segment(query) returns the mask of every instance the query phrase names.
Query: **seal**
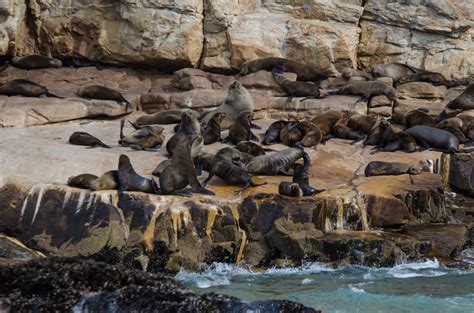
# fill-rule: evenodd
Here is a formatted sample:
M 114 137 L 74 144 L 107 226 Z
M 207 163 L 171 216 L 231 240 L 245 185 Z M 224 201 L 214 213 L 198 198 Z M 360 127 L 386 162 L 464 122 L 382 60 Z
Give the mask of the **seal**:
M 63 66 L 61 60 L 40 55 L 29 55 L 31 56 L 17 57 L 12 58 L 10 63 L 14 66 L 18 68 L 25 69 L 29 70 L 30 69 L 56 68 Z
M 245 167 L 246 171 L 253 174 L 264 175 L 277 175 L 279 174 L 287 176 L 293 176 L 287 170 L 290 166 L 298 160 L 303 158 L 305 166 L 310 166 L 310 159 L 308 154 L 304 150 L 296 148 L 289 148 L 269 155 L 257 156 L 252 158 Z
M 276 67 L 280 68 L 283 72 L 291 72 L 297 74 L 297 81 L 310 81 L 314 82 L 319 80 L 328 79 L 328 74 L 320 72 L 308 65 L 302 64 L 288 59 L 276 57 L 265 57 L 244 62 L 240 67 L 240 75 L 245 75 L 256 72 L 261 70 L 272 71 Z
M 348 79 L 352 77 L 362 77 L 366 79 L 367 80 L 373 80 L 373 76 L 371 74 L 364 71 L 351 68 L 344 68 L 341 72 L 341 74 L 343 78 Z
M 69 143 L 74 145 L 78 145 L 87 146 L 94 148 L 96 147 L 111 148 L 111 147 L 103 143 L 102 141 L 95 137 L 85 132 L 75 132 L 70 136 L 69 141 Z
M 159 193 L 159 189 L 156 183 L 153 179 L 149 179 L 141 176 L 137 174 L 132 165 L 128 156 L 122 154 L 119 156 L 118 173 L 118 188 L 119 194 L 125 191 L 136 191 L 148 193 Z
M 464 123 L 462 119 L 460 118 L 455 117 L 453 118 L 449 118 L 442 121 L 437 124 L 436 127 L 450 132 L 451 133 L 456 136 L 460 143 L 464 143 L 469 140 L 466 137 L 467 133 L 465 136 L 464 127 Z
M 299 122 L 290 122 L 287 127 L 281 129 L 280 134 L 280 142 L 285 145 L 292 147 L 298 142 L 300 142 L 303 137 L 303 133 L 298 126 Z
M 127 101 L 119 91 L 104 86 L 96 85 L 88 85 L 84 86 L 78 88 L 77 95 L 82 98 L 88 99 L 111 100 L 115 101 L 120 104 L 127 106 L 125 107 L 132 110 L 133 106 L 128 100 Z
M 403 76 L 397 81 L 397 85 L 399 85 L 411 82 L 427 82 L 437 86 L 443 85 L 449 88 L 460 86 L 469 85 L 470 81 L 469 79 L 451 80 L 447 80 L 442 74 L 435 72 L 425 71 L 425 72 L 414 74 Z
M 236 149 L 231 149 L 225 148 L 217 152 L 212 159 L 211 164 L 211 168 L 208 176 L 203 183 L 203 186 L 206 186 L 213 176 L 217 176 L 223 180 L 227 183 L 235 185 L 245 185 L 234 192 L 239 193 L 251 187 L 261 186 L 266 184 L 265 182 L 261 183 L 254 183 L 248 173 L 244 169 L 240 167 L 240 157 L 238 151 L 232 151 Z
M 251 128 L 252 115 L 254 115 L 249 111 L 241 111 L 234 124 L 230 128 L 228 137 L 224 140 L 227 142 L 230 141 L 235 145 L 242 141 L 258 140 L 258 138 L 252 133 Z
M 337 138 L 349 140 L 352 140 L 353 142 L 354 143 L 361 140 L 365 139 L 366 135 L 364 133 L 360 132 L 353 131 L 352 129 L 347 126 L 346 127 L 347 120 L 345 121 L 341 119 L 341 120 L 336 123 L 333 127 L 331 131 L 332 135 Z
M 248 154 L 253 156 L 264 155 L 265 155 L 265 152 L 263 148 L 259 145 L 253 142 L 247 141 L 241 141 L 236 145 L 236 149 L 240 151 Z
M 420 146 L 423 151 L 431 147 L 449 153 L 458 151 L 459 147 L 459 141 L 456 136 L 449 132 L 444 130 L 432 127 L 420 125 L 417 125 L 406 130 L 406 133 L 412 136 Z
M 289 122 L 281 120 L 278 121 L 274 122 L 268 127 L 268 128 L 265 133 L 262 143 L 264 145 L 271 145 L 280 142 L 280 132 L 282 129 L 287 127 Z
M 309 185 L 308 168 L 308 166 L 305 166 L 299 163 L 295 163 L 291 166 L 293 169 L 293 183 L 297 183 L 298 185 L 301 189 L 303 193 L 303 196 L 312 196 L 318 193 L 325 191 L 325 189 L 317 189 Z
M 204 144 L 206 145 L 211 144 L 218 141 L 221 141 L 221 129 L 220 124 L 224 118 L 225 118 L 226 114 L 222 112 L 216 112 L 208 122 L 204 128 L 203 132 Z
M 253 100 L 248 91 L 239 81 L 235 81 L 229 86 L 227 95 L 224 101 L 225 102 L 212 111 L 206 114 L 203 119 L 202 122 L 206 124 L 212 117 L 215 113 L 220 112 L 225 113 L 226 117 L 222 120 L 221 125 L 221 129 L 227 129 L 231 127 L 237 118 L 239 114 L 243 111 L 248 111 L 253 112 L 254 106 Z
M 205 189 L 201 184 L 197 178 L 191 154 L 191 139 L 185 136 L 182 143 L 175 147 L 175 152 L 171 158 L 171 162 L 164 169 L 159 177 L 160 189 L 161 194 L 176 194 L 190 184 L 193 189 L 191 191 L 204 194 L 215 195 L 212 191 Z M 203 141 L 202 137 L 198 136 L 192 141 L 199 140 Z
M 352 95 L 358 95 L 362 97 L 357 102 L 367 100 L 374 96 L 384 95 L 390 100 L 395 100 L 397 96 L 397 92 L 394 88 L 389 86 L 382 82 L 378 81 L 358 81 L 354 82 L 351 82 L 343 86 L 334 92 L 327 93 L 327 95 L 333 94 Z
M 91 183 L 99 178 L 95 175 L 85 173 L 87 174 L 81 174 L 76 176 L 72 176 L 68 178 L 67 185 L 71 187 L 74 187 L 84 189 L 90 189 L 91 187 Z
M 416 109 L 403 114 L 394 115 L 392 118 L 392 121 L 397 124 L 404 125 L 408 128 L 418 125 L 423 125 L 432 127 L 436 127 L 436 122 L 434 118 L 427 114 L 427 110 L 421 109 Z
M 63 98 L 49 92 L 47 88 L 41 85 L 31 81 L 23 79 L 15 79 L 0 86 L 0 94 L 8 96 L 14 96 L 37 97 L 41 98 L 48 97 Z
M 450 109 L 456 109 L 469 110 L 474 109 L 474 84 L 470 84 L 463 92 L 463 93 L 453 100 L 448 103 L 446 107 Z
M 408 134 L 402 131 L 398 131 L 391 125 L 389 121 L 385 120 L 381 120 L 372 134 L 368 137 L 364 143 L 366 145 L 375 145 L 377 150 L 392 152 L 398 150 L 408 152 L 412 152 L 416 151 L 416 143 L 415 139 Z
M 173 109 L 171 110 L 166 110 L 147 115 L 141 116 L 135 120 L 134 124 L 138 126 L 158 124 L 165 124 L 163 125 L 181 123 L 181 113 L 184 111 L 181 109 Z
M 377 64 L 372 66 L 372 74 L 376 77 L 391 77 L 396 84 L 401 77 L 427 72 L 423 70 L 412 66 L 404 64 L 398 63 L 389 63 L 387 64 Z
M 183 137 L 188 137 L 191 143 L 197 136 L 201 136 L 201 127 L 197 118 L 193 111 L 189 110 L 183 110 L 181 113 L 181 122 L 179 127 L 176 133 L 170 138 L 166 144 L 166 149 L 169 154 L 173 155 L 174 151 L 179 143 L 181 142 Z
M 296 183 L 286 182 L 284 181 L 279 184 L 279 194 L 282 195 L 292 197 L 301 197 L 303 196 L 303 192 L 299 185 Z
M 120 140 L 117 142 L 122 146 L 129 147 L 135 150 L 156 151 L 162 144 L 164 140 L 163 127 L 156 125 L 149 125 L 138 127 L 131 123 L 136 129 L 130 134 L 126 136 L 123 134 L 123 130 L 125 122 L 125 118 L 122 117 L 120 127 Z
M 347 122 L 347 126 L 353 130 L 357 132 L 357 131 L 361 131 L 367 135 L 371 135 L 373 131 L 374 127 L 377 122 L 378 118 L 376 117 L 377 116 L 360 114 L 356 113 L 356 114 L 351 115 L 348 121 Z
M 323 135 L 321 131 L 318 126 L 317 126 L 313 123 L 311 121 L 303 120 L 298 123 L 298 128 L 302 131 L 303 135 L 301 139 L 301 141 L 296 143 L 295 146 L 299 147 L 303 146 L 304 147 L 311 147 L 315 146 L 320 143 L 323 139 Z
M 293 97 L 306 97 L 304 100 L 307 98 L 319 98 L 320 96 L 319 86 L 315 84 L 310 82 L 298 81 L 293 81 L 289 80 L 283 75 L 283 71 L 278 66 L 272 69 L 272 74 L 275 80 L 278 84 L 288 95 L 288 101 L 290 102 Z
M 334 125 L 341 119 L 342 119 L 342 113 L 336 110 L 330 110 L 312 119 L 311 122 L 319 128 L 321 132 L 323 137 L 324 137 L 331 134 L 331 131 Z
M 116 170 L 112 170 L 106 172 L 98 178 L 95 180 L 91 182 L 90 189 L 94 191 L 103 190 L 117 190 L 119 186 L 118 171 Z
M 410 164 L 394 162 L 389 162 L 375 161 L 368 163 L 364 171 L 366 177 L 386 175 L 404 175 L 402 174 L 417 175 L 423 172 L 428 172 L 432 171 L 433 160 L 423 160 L 418 163 L 414 165 Z

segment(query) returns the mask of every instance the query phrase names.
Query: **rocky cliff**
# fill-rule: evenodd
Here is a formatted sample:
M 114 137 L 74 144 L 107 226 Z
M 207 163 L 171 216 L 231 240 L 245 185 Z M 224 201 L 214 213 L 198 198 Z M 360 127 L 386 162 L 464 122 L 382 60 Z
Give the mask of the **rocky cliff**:
M 449 78 L 472 76 L 474 72 L 474 7 L 471 0 L 418 0 L 400 1 L 378 0 L 250 0 L 237 1 L 231 0 L 124 0 L 118 1 L 96 0 L 90 1 L 78 0 L 51 1 L 47 0 L 0 0 L 0 55 L 23 55 L 38 53 L 55 56 L 72 55 L 113 64 L 144 65 L 170 71 L 189 66 L 220 72 L 233 72 L 243 61 L 270 55 L 287 57 L 334 73 L 347 66 L 366 68 L 375 63 L 400 62 L 440 72 Z

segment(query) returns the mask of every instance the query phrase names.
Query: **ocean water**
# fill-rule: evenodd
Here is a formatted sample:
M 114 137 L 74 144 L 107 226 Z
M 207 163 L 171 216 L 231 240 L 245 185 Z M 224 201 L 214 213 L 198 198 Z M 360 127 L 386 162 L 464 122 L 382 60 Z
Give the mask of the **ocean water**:
M 272 269 L 259 273 L 230 264 L 214 264 L 201 273 L 189 273 L 183 270 L 176 275 L 177 279 L 198 293 L 216 292 L 235 296 L 247 301 L 270 299 L 284 299 L 296 301 L 325 312 L 474 312 L 474 270 L 447 269 L 442 267 L 437 259 L 422 262 L 401 264 L 392 268 L 372 268 L 353 266 L 347 266 L 336 269 L 330 268 L 318 263 L 309 263 L 296 268 Z M 468 252 L 467 258 L 473 256 Z

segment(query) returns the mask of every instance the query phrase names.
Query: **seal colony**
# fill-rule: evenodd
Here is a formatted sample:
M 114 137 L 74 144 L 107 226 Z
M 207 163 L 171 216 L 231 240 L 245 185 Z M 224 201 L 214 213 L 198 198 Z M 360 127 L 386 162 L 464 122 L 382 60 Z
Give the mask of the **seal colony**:
M 334 137 L 349 140 L 352 144 L 364 140 L 364 145 L 373 146 L 373 153 L 380 151 L 397 151 L 412 152 L 431 149 L 452 153 L 463 151 L 462 144 L 469 145 L 474 139 L 474 118 L 462 113 L 473 108 L 473 84 L 469 85 L 462 94 L 448 103 L 445 111 L 434 119 L 429 113 L 429 108 L 421 108 L 394 116 L 390 119 L 360 114 L 349 115 L 337 110 L 331 110 L 315 116 L 308 116 L 303 120 L 279 120 L 270 125 L 261 139 L 252 134 L 253 123 L 254 99 L 238 79 L 228 85 L 226 97 L 221 105 L 205 114 L 189 109 L 173 109 L 142 116 L 130 122 L 134 131 L 124 134 L 125 119 L 121 120 L 118 145 L 138 150 L 157 151 L 164 144 L 170 158 L 157 164 L 153 174 L 158 180 L 136 172 L 129 157 L 121 153 L 117 168 L 98 175 L 85 173 L 69 178 L 68 185 L 95 190 L 114 189 L 120 192 L 135 191 L 167 195 L 194 192 L 212 195 L 212 191 L 205 188 L 216 176 L 227 184 L 238 185 L 237 193 L 266 183 L 254 181 L 253 176 L 264 175 L 292 176 L 292 182 L 282 182 L 279 189 L 282 195 L 293 196 L 313 196 L 325 190 L 310 186 L 308 170 L 312 162 L 305 148 L 315 148 Z M 322 98 L 337 94 L 360 96 L 362 100 L 381 95 L 392 101 L 397 98 L 396 88 L 382 81 L 374 80 L 380 77 L 390 77 L 398 85 L 415 81 L 422 81 L 437 85 L 454 86 L 465 85 L 468 80 L 448 81 L 441 74 L 398 63 L 373 65 L 371 73 L 349 68 L 342 70 L 342 77 L 348 81 L 330 93 L 321 94 L 321 80 L 329 78 L 324 72 L 289 59 L 269 57 L 242 63 L 239 75 L 244 75 L 261 70 L 269 71 L 277 84 L 281 86 L 291 101 L 292 97 Z M 42 97 L 57 97 L 46 88 L 34 82 L 19 78 L 0 85 L 0 94 L 11 96 Z M 366 176 L 407 174 L 414 175 L 426 170 L 426 163 L 412 165 L 377 161 L 367 165 Z M 101 85 L 87 85 L 78 87 L 77 95 L 84 98 L 112 100 L 131 108 L 131 103 L 117 90 Z M 39 56 L 12 59 L 13 66 L 32 69 L 62 66 L 60 60 Z M 70 144 L 111 149 L 110 145 L 87 133 L 76 131 L 69 138 Z M 214 154 L 207 152 L 204 145 L 223 141 L 222 132 L 228 130 L 228 136 L 224 140 L 235 146 L 220 149 Z M 160 124 L 177 124 L 175 134 L 165 141 L 164 128 Z M 267 147 L 280 142 L 289 147 L 278 152 L 262 148 L 261 143 Z M 284 77 L 283 72 L 294 72 L 298 78 L 295 82 Z M 202 169 L 208 172 L 208 177 L 201 182 L 198 177 L 202 174 Z M 357 81 L 350 80 L 357 77 L 361 79 Z

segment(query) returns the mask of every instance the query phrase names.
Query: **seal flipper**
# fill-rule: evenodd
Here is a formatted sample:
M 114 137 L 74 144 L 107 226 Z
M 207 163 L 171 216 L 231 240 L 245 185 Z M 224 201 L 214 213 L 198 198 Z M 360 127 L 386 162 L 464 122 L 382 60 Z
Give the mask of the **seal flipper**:
M 125 123 L 125 118 L 122 118 L 120 122 L 120 139 L 123 139 L 124 137 L 123 130 Z

